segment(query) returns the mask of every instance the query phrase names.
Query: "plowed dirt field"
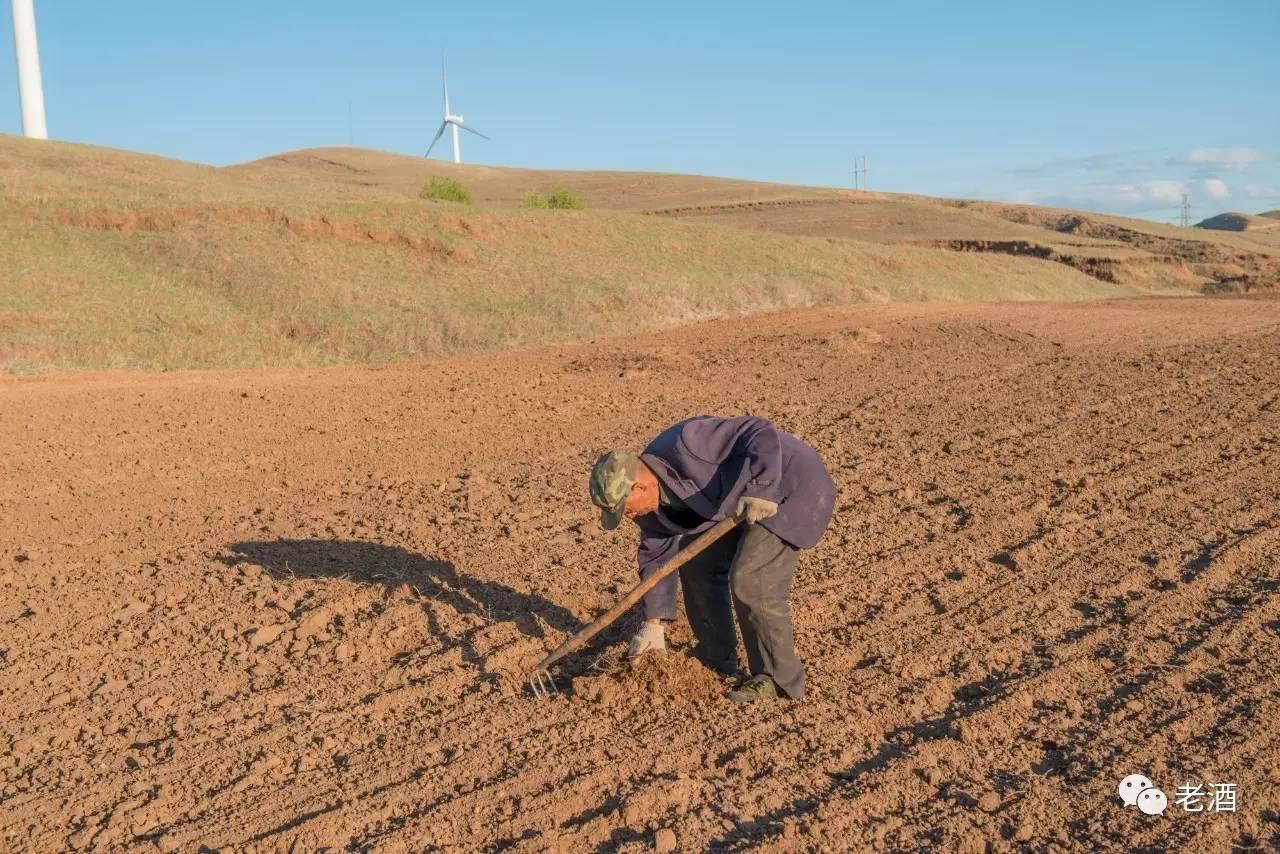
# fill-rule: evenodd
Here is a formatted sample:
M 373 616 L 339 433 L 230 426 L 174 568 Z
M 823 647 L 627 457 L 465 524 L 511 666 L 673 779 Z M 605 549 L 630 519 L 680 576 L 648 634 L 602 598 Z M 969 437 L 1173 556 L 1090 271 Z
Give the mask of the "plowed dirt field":
M 634 340 L 612 339 L 390 368 L 58 376 L 0 381 L 0 843 L 4 850 L 590 850 L 1107 848 L 1157 846 L 1203 851 L 1280 845 L 1280 300 L 1169 299 L 1080 304 L 861 305 L 709 323 Z M 800 703 L 731 709 L 717 680 L 686 657 L 688 630 L 677 629 L 674 652 L 631 671 L 618 660 L 636 616 L 617 625 L 560 671 L 565 693 L 539 702 L 523 688 L 526 667 L 633 585 L 635 529 L 600 532 L 585 491 L 588 466 L 608 446 L 641 444 L 671 421 L 699 413 L 758 413 L 809 441 L 824 456 L 842 492 L 831 531 L 801 562 L 793 598 L 798 647 L 809 668 L 810 697 Z M 1237 811 L 1190 813 L 1173 802 L 1181 783 L 1236 783 Z M 1115 785 L 1129 773 L 1145 773 L 1171 800 L 1163 818 L 1121 806 Z

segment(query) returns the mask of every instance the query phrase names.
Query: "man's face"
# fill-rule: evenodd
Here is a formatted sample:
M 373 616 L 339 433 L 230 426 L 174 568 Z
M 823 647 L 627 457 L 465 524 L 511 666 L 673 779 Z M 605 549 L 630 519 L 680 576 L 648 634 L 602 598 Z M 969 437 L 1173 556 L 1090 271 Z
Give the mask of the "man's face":
M 633 520 L 637 517 L 656 511 L 659 505 L 660 495 L 656 478 L 647 467 L 641 466 L 631 492 L 625 505 L 624 514 L 627 519 Z

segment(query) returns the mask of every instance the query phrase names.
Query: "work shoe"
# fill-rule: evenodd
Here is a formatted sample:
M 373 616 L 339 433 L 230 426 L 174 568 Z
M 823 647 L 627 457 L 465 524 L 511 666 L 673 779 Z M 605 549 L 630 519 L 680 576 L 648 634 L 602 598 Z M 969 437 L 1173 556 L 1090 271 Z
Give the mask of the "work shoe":
M 737 687 L 747 676 L 739 669 L 736 664 L 718 667 L 709 665 L 716 676 Z
M 780 695 L 773 680 L 768 675 L 757 675 L 741 683 L 726 695 L 728 700 L 741 705 L 749 704 L 759 700 L 778 699 Z

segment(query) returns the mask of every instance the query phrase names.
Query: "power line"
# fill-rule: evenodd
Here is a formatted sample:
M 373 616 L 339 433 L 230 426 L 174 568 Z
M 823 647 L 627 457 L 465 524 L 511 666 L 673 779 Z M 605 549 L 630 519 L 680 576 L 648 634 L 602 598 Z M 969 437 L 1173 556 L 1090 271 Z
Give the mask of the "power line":
M 1180 225 L 1183 227 L 1189 227 L 1190 223 L 1190 211 L 1192 207 L 1189 201 L 1189 197 L 1187 193 L 1183 193 L 1180 208 Z

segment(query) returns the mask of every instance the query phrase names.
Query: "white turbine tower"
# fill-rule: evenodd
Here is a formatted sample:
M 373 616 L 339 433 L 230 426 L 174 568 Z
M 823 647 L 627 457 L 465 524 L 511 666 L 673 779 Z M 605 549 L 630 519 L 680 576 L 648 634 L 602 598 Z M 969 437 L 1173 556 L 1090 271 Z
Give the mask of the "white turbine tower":
M 451 128 L 452 136 L 453 162 L 461 164 L 458 129 L 462 129 L 488 140 L 487 136 L 466 125 L 461 114 L 454 115 L 450 112 L 450 108 L 447 84 L 447 69 L 442 55 L 442 68 L 444 111 L 443 121 L 437 133 L 433 139 L 424 156 L 429 157 L 432 150 L 447 128 Z
M 33 0 L 12 0 L 11 5 L 23 128 L 24 136 L 39 139 L 48 139 L 38 52 Z

